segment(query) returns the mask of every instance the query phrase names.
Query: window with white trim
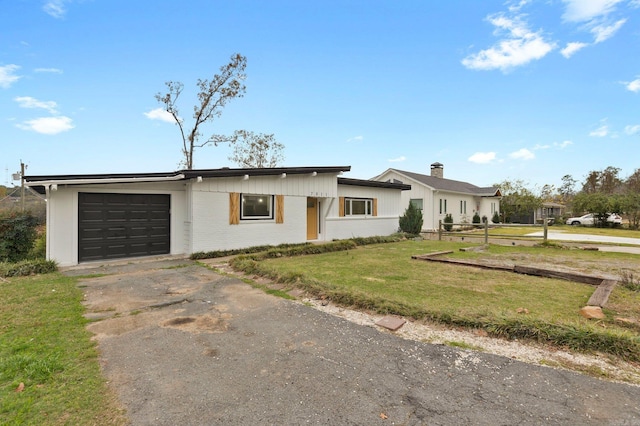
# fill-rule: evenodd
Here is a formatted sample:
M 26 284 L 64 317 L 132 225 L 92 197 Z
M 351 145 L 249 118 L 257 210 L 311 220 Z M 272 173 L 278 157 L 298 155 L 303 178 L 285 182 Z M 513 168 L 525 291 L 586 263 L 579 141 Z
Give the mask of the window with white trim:
M 439 210 L 440 214 L 446 214 L 447 212 L 447 200 L 445 199 L 439 199 L 439 205 L 440 209 Z
M 411 204 L 416 208 L 420 210 L 423 210 L 423 199 L 410 199 L 410 204 Z
M 373 199 L 367 198 L 345 198 L 345 203 L 344 210 L 345 216 L 369 216 L 373 214 Z
M 264 195 L 242 194 L 241 197 L 241 203 L 240 220 L 268 220 L 274 218 L 274 195 Z
M 460 203 L 460 214 L 466 214 L 467 212 L 467 205 L 466 200 L 461 200 Z

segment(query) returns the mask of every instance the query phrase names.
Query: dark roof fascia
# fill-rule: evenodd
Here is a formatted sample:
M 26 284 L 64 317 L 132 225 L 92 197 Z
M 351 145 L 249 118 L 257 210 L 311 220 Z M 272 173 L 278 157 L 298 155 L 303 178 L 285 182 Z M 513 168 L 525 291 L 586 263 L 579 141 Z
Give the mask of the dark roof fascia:
M 136 181 L 140 181 L 151 178 L 174 178 L 184 174 L 184 179 L 188 179 L 200 177 L 231 177 L 248 175 L 251 176 L 263 176 L 287 174 L 312 174 L 313 172 L 325 174 L 337 174 L 350 171 L 351 166 L 324 166 L 322 167 L 291 167 L 269 168 L 229 168 L 194 170 L 185 170 L 170 172 L 148 173 L 95 174 L 61 175 L 41 175 L 25 176 L 25 181 L 33 183 L 49 181 L 102 180 L 119 179 L 131 179 Z
M 338 177 L 338 185 L 346 185 L 367 187 L 384 188 L 402 190 L 410 190 L 412 185 L 396 183 L 366 180 L 347 178 L 342 178 Z
M 136 180 L 147 178 L 168 178 L 177 176 L 182 172 L 160 172 L 156 173 L 133 173 L 111 174 L 89 174 L 67 175 L 42 175 L 24 176 L 26 182 L 54 181 L 75 180 L 84 180 L 93 179 L 97 180 L 104 179 L 138 179 Z
M 192 170 L 183 170 L 178 173 L 184 174 L 187 179 L 199 177 L 205 178 L 212 177 L 235 177 L 247 175 L 250 176 L 269 176 L 287 174 L 310 174 L 314 173 L 321 174 L 339 174 L 343 172 L 347 172 L 351 170 L 351 166 L 324 166 L 320 167 L 288 167 L 266 168 L 228 168 L 214 169 Z

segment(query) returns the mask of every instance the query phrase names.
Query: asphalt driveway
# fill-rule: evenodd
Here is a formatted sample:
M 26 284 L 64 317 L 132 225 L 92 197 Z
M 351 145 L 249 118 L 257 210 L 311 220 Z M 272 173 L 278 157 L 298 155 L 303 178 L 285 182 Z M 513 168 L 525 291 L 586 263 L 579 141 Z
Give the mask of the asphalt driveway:
M 301 303 L 270 296 L 236 279 L 221 275 L 186 260 L 167 260 L 67 271 L 67 274 L 107 274 L 81 280 L 88 315 L 97 320 L 89 326 L 99 344 L 101 368 L 126 408 L 133 425 L 293 424 L 370 425 L 449 425 L 640 424 L 640 387 L 602 381 L 567 371 L 529 365 L 508 358 L 397 338 L 390 332 L 355 324 L 316 310 Z

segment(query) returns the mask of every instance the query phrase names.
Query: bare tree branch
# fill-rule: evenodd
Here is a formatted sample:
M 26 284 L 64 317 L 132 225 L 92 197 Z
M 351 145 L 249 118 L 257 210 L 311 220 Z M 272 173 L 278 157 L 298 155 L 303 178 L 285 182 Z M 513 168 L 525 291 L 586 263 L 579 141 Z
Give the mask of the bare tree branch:
M 231 141 L 234 145 L 234 150 L 232 155 L 227 158 L 244 168 L 269 168 L 276 167 L 284 161 L 284 156 L 283 154 L 284 146 L 276 140 L 273 134 L 268 134 L 256 133 L 244 130 L 239 130 L 234 133 Z
M 220 73 L 214 75 L 210 81 L 198 79 L 197 84 L 199 89 L 198 98 L 199 104 L 194 106 L 193 127 L 186 133 L 183 121 L 179 116 L 176 104 L 183 88 L 183 83 L 170 81 L 166 83 L 168 91 L 165 95 L 159 93 L 155 96 L 157 101 L 164 104 L 165 110 L 171 114 L 179 128 L 183 144 L 182 150 L 184 157 L 183 162 L 186 169 L 193 169 L 193 157 L 195 149 L 211 144 L 217 145 L 219 143 L 231 141 L 230 137 L 225 140 L 221 139 L 219 135 L 214 135 L 202 143 L 198 143 L 201 135 L 200 126 L 213 120 L 222 114 L 222 110 L 231 99 L 243 97 L 246 90 L 244 82 L 246 78 L 245 72 L 246 66 L 246 57 L 239 54 L 235 54 L 230 57 L 230 62 L 220 68 Z

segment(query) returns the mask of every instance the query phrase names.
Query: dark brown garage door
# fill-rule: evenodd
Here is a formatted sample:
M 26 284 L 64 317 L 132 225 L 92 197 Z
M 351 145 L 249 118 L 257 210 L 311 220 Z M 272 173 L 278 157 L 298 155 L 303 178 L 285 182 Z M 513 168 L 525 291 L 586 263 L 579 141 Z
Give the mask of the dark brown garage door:
M 170 195 L 160 194 L 128 194 L 106 193 L 78 193 L 78 254 L 79 262 L 165 254 L 170 253 Z

